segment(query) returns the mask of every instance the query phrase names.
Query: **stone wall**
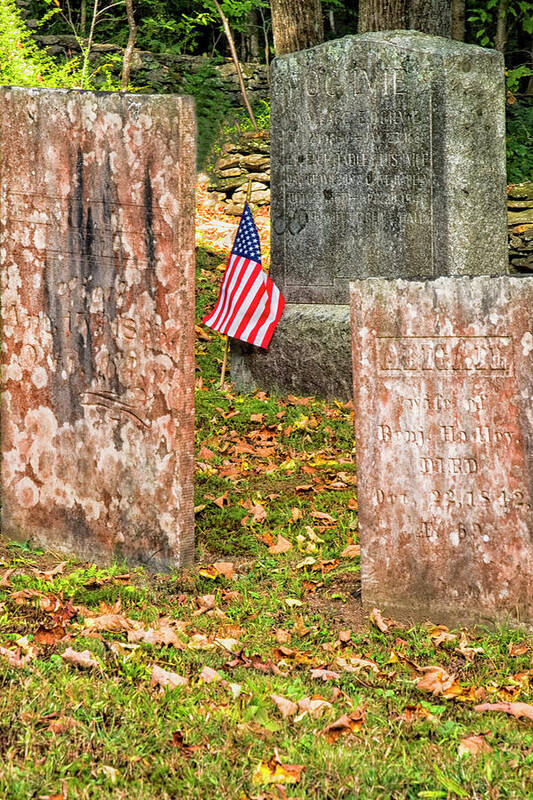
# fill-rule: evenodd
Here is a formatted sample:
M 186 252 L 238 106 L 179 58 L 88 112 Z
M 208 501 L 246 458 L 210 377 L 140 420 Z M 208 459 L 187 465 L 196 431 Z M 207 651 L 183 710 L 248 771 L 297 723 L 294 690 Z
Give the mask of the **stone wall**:
M 181 93 L 183 79 L 199 70 L 206 62 L 206 58 L 202 56 L 163 54 L 135 49 L 132 63 L 131 78 L 134 85 L 147 86 L 159 93 Z M 241 63 L 241 68 L 249 98 L 252 103 L 268 98 L 269 92 L 268 76 L 266 66 L 260 63 Z M 34 35 L 34 40 L 54 58 L 69 58 L 81 52 L 74 35 Z M 227 59 L 222 63 L 213 63 L 221 81 L 221 87 L 228 96 L 235 107 L 242 106 L 239 84 L 234 65 L 231 59 Z M 112 44 L 94 44 L 92 49 L 91 64 L 95 67 L 110 62 L 110 56 L 123 54 L 123 48 Z M 31 28 L 33 23 L 30 19 L 27 24 Z
M 533 271 L 533 182 L 511 185 L 508 189 L 509 254 L 510 263 L 514 271 L 524 272 Z
M 222 151 L 213 168 L 209 190 L 215 193 L 218 201 L 224 201 L 226 214 L 241 215 L 249 183 L 252 180 L 250 201 L 256 205 L 266 205 L 270 203 L 270 140 L 268 132 L 264 131 L 259 133 L 249 132 L 244 132 L 234 141 L 226 142 L 222 147 Z

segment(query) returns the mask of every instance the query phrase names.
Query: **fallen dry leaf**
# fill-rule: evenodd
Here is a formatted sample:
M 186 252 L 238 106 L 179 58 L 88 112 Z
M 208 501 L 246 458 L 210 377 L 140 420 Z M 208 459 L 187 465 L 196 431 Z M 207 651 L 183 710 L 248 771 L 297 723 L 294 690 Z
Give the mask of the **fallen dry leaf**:
M 68 733 L 80 727 L 80 723 L 75 719 L 69 716 L 58 716 L 57 719 L 52 719 L 49 724 L 46 730 L 57 735 L 61 734 Z
M 20 647 L 15 651 L 5 648 L 0 646 L 0 657 L 6 658 L 9 666 L 16 669 L 24 668 L 31 659 L 27 656 L 20 657 Z
M 470 754 L 476 756 L 485 752 L 491 752 L 493 748 L 488 744 L 483 734 L 479 735 L 471 735 L 461 739 L 458 749 L 459 756 L 460 755 Z
M 294 702 L 288 699 L 281 696 L 275 694 L 271 694 L 270 697 L 271 699 L 277 707 L 281 714 L 284 719 L 288 717 L 294 716 L 298 711 L 298 705 Z
M 241 643 L 237 639 L 233 638 L 222 638 L 216 637 L 214 643 L 222 647 L 226 650 L 231 653 L 238 653 L 241 649 Z
M 71 665 L 86 669 L 97 667 L 99 667 L 98 662 L 93 657 L 89 650 L 85 650 L 80 652 L 68 647 L 60 657 L 67 663 Z
M 174 731 L 172 734 L 172 745 L 178 748 L 182 754 L 186 757 L 191 757 L 194 752 L 202 749 L 203 744 L 193 745 L 185 743 L 184 734 L 180 731 Z
M 441 695 L 446 698 L 454 697 L 464 692 L 455 680 L 455 676 L 450 674 L 443 668 L 439 666 L 423 667 L 420 670 L 426 672 L 424 676 L 416 681 L 416 687 L 420 690 L 430 692 L 435 695 Z
M 10 578 L 13 573 L 15 572 L 15 568 L 11 568 L 6 570 L 2 573 L 2 577 L 0 579 L 0 587 L 5 587 L 9 586 L 10 582 Z
M 332 707 L 332 704 L 319 695 L 313 695 L 315 696 L 302 698 L 298 703 L 298 708 L 301 714 L 308 713 L 312 718 L 317 719 L 321 717 L 326 710 Z
M 91 630 L 111 632 L 130 630 L 132 626 L 132 621 L 127 618 L 122 614 L 112 613 L 107 613 L 97 616 L 84 619 L 84 630 Z
M 187 685 L 187 679 L 174 672 L 165 670 L 153 664 L 151 674 L 151 686 L 157 686 L 174 688 Z
M 171 645 L 177 649 L 184 650 L 187 646 L 177 637 L 176 633 L 170 626 L 165 618 L 161 618 L 159 628 L 139 628 L 128 631 L 128 642 L 133 643 L 145 643 L 157 646 L 167 646 Z
M 510 643 L 508 647 L 508 652 L 510 656 L 515 657 L 527 654 L 530 650 L 530 646 L 527 641 L 523 641 L 518 643 Z
M 64 627 L 60 625 L 51 628 L 47 628 L 41 625 L 36 631 L 33 639 L 35 643 L 46 646 L 55 646 L 60 640 L 66 636 L 66 632 Z
M 500 711 L 518 717 L 525 717 L 533 721 L 533 706 L 522 702 L 500 702 L 496 703 L 485 703 L 474 706 L 474 710 L 479 712 L 492 711 Z
M 370 615 L 370 619 L 376 626 L 380 631 L 384 633 L 388 633 L 391 628 L 397 626 L 394 620 L 390 619 L 384 619 L 381 612 L 378 608 L 374 608 Z
M 268 549 L 271 554 L 281 554 L 287 552 L 292 549 L 292 545 L 290 541 L 284 537 L 282 535 L 278 534 L 276 542 L 269 547 Z
M 204 666 L 198 678 L 205 683 L 209 683 L 216 682 L 222 680 L 222 676 L 214 669 L 208 666 Z
M 333 743 L 341 736 L 354 731 L 359 731 L 363 726 L 365 715 L 364 710 L 359 708 L 349 714 L 344 714 L 338 719 L 325 727 L 319 732 L 323 735 L 325 735 L 329 742 Z
M 267 761 L 261 761 L 258 765 L 252 777 L 252 784 L 294 784 L 299 782 L 301 778 L 301 774 L 304 768 L 303 765 L 282 764 L 276 753 Z
M 359 544 L 350 544 L 341 552 L 341 557 L 350 558 L 355 558 L 360 556 L 361 549 Z
M 310 670 L 310 674 L 311 678 L 318 679 L 325 681 L 337 679 L 341 678 L 340 673 L 331 670 L 320 668 L 315 668 Z

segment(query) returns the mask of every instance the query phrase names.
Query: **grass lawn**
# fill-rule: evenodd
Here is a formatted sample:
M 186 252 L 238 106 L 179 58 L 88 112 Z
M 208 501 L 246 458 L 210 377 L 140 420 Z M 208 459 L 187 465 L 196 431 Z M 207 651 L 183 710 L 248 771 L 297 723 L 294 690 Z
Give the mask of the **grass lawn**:
M 436 620 L 411 628 L 362 612 L 360 605 L 356 486 L 351 411 L 346 405 L 296 397 L 240 396 L 217 389 L 223 347 L 220 337 L 198 326 L 196 511 L 198 566 L 176 574 L 155 576 L 119 565 L 106 569 L 78 563 L 16 543 L 0 543 L 0 797 L 6 800 L 116 798 L 154 799 L 339 798 L 478 798 L 533 798 L 533 719 L 497 711 L 477 712 L 475 704 L 505 702 L 533 703 L 533 640 L 520 630 L 446 630 Z M 198 253 L 198 316 L 214 303 L 222 256 L 204 247 Z

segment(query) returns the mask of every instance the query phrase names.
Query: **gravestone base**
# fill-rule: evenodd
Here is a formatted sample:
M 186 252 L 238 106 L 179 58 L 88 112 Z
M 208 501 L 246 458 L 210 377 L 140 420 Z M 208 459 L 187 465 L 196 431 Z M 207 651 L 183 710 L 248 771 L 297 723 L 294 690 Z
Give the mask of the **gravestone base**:
M 287 304 L 267 350 L 235 340 L 231 340 L 231 380 L 238 391 L 252 391 L 257 388 L 265 390 L 348 400 L 352 397 L 352 377 L 349 305 L 303 304 Z

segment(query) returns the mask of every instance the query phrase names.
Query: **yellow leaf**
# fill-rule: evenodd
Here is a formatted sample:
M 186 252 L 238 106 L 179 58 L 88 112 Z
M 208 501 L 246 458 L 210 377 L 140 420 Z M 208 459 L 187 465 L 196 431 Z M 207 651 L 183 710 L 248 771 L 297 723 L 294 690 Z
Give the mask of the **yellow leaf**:
M 281 784 L 294 784 L 299 782 L 301 778 L 301 774 L 304 768 L 304 765 L 294 765 L 282 764 L 275 754 L 267 761 L 261 761 L 258 765 L 252 777 L 252 784 L 268 784 L 272 783 Z

